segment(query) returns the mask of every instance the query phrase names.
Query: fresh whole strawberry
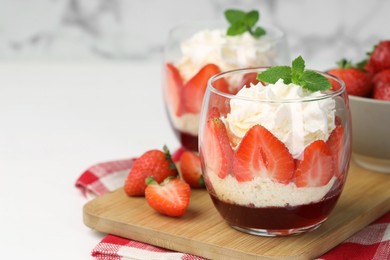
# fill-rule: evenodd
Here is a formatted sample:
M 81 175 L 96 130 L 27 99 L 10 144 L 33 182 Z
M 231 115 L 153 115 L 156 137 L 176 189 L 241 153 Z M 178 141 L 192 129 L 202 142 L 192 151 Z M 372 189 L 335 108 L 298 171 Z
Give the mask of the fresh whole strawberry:
M 329 70 L 328 73 L 339 78 L 344 81 L 346 87 L 347 93 L 351 95 L 360 96 L 364 97 L 369 95 L 372 89 L 371 78 L 370 74 L 366 71 L 353 67 L 351 63 L 344 59 L 337 63 L 340 67 Z M 333 89 L 336 88 L 332 85 Z
M 183 97 L 184 108 L 186 112 L 194 113 L 198 113 L 200 112 L 203 99 L 207 86 L 208 80 L 216 74 L 221 72 L 218 66 L 214 64 L 207 64 L 192 78 L 186 83 L 183 90 L 183 94 L 182 99 Z M 226 82 L 222 79 L 215 82 L 215 87 L 222 91 L 227 91 L 228 86 Z
M 295 167 L 294 160 L 287 147 L 269 131 L 261 125 L 255 125 L 249 130 L 243 138 L 237 150 L 234 158 L 233 167 L 234 175 L 239 182 L 244 182 L 252 180 L 255 176 L 262 176 L 267 177 L 277 182 L 284 184 L 288 184 L 291 180 L 293 176 Z
M 390 82 L 390 69 L 385 69 L 375 74 L 372 80 L 373 84 L 373 91 L 372 96 L 374 99 L 385 100 L 390 100 L 390 92 L 389 88 Z
M 385 40 L 387 41 L 382 41 L 377 44 L 374 48 L 374 49 L 370 55 L 368 62 L 369 67 L 370 66 L 377 72 L 382 71 L 380 70 L 390 69 L 390 40 Z
M 375 74 L 372 79 L 372 82 L 374 86 L 378 84 L 385 83 L 390 83 L 390 69 L 385 69 Z
M 304 151 L 302 160 L 298 160 L 296 164 L 295 178 L 295 182 L 298 187 L 318 187 L 326 185 L 331 179 L 334 175 L 334 165 L 332 155 L 328 145 L 322 140 L 317 140 L 312 143 L 306 147 Z
M 158 212 L 165 215 L 175 217 L 179 217 L 185 214 L 189 204 L 190 200 L 190 192 L 191 188 L 187 183 L 177 178 L 168 177 L 160 184 L 152 177 L 147 177 L 146 182 L 147 186 L 145 192 L 145 197 L 149 205 Z
M 180 163 L 179 166 L 181 175 L 184 181 L 188 183 L 189 184 L 191 188 L 203 188 L 204 186 L 204 182 L 202 172 L 201 164 L 199 156 L 194 152 L 190 151 L 184 151 L 180 159 Z
M 383 82 L 379 83 L 374 86 L 373 95 L 372 97 L 375 99 L 382 100 L 390 101 L 390 82 L 382 83 Z
M 172 161 L 168 148 L 164 145 L 164 151 L 158 150 L 150 150 L 141 155 L 135 162 L 126 179 L 124 188 L 126 193 L 130 196 L 141 196 L 145 194 L 145 187 L 146 189 L 145 179 L 151 175 L 158 183 L 162 181 L 169 176 L 177 176 L 177 170 L 175 165 Z
M 211 172 L 215 174 L 220 178 L 223 179 L 230 174 L 232 166 L 233 152 L 230 143 L 227 131 L 225 125 L 220 118 L 214 118 L 216 117 L 208 119 L 206 124 L 205 129 L 204 137 L 202 141 L 203 143 L 200 155 L 204 160 L 207 169 Z

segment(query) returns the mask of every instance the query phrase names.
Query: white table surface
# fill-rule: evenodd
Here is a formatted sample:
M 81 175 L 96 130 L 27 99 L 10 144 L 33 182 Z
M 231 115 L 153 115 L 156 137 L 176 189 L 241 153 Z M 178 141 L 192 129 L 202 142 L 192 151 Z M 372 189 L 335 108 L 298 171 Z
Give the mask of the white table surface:
M 90 166 L 99 162 L 137 156 L 149 149 L 160 148 L 166 143 L 173 151 L 179 145 L 171 131 L 163 105 L 161 86 L 161 75 L 162 69 L 160 61 L 150 62 L 52 62 L 0 61 L 0 231 L 0 259 L 93 259 L 90 255 L 91 251 L 105 235 L 92 230 L 84 225 L 82 219 L 82 207 L 89 200 L 84 198 L 74 184 L 79 175 Z

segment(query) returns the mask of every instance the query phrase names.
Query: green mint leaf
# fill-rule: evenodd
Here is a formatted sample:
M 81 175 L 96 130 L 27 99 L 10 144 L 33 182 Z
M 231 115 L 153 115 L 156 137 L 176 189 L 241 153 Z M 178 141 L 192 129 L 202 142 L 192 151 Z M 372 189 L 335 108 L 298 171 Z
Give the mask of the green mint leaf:
M 240 10 L 234 9 L 229 9 L 224 12 L 226 18 L 230 25 L 227 31 L 227 35 L 232 36 L 240 35 L 248 31 L 253 37 L 258 38 L 267 33 L 264 29 L 260 27 L 254 28 L 259 19 L 259 12 L 255 10 L 250 11 L 246 13 L 246 12 Z
M 309 90 L 314 91 L 326 90 L 331 88 L 331 84 L 329 80 L 324 76 L 314 71 L 306 70 L 303 74 L 301 79 L 302 81 L 301 86 Z
M 251 32 L 252 36 L 255 36 L 253 37 L 258 38 L 266 34 L 266 32 L 262 27 L 258 27 L 254 30 L 256 31 Z
M 244 24 L 240 23 L 237 23 L 232 25 L 228 28 L 227 33 L 228 35 L 232 36 L 239 35 L 245 32 L 246 30 L 247 32 L 247 28 Z
M 297 58 L 292 61 L 292 69 L 294 74 L 294 72 L 298 75 L 302 75 L 304 71 L 305 67 L 305 62 L 301 56 L 298 56 Z
M 287 66 L 277 66 L 271 67 L 261 73 L 257 74 L 257 79 L 263 82 L 274 84 L 280 79 L 283 79 L 284 83 L 287 84 L 293 83 L 311 91 L 315 91 L 326 90 L 331 88 L 331 83 L 326 77 L 321 74 L 311 70 L 305 70 L 305 63 L 304 59 L 300 55 L 297 58 L 293 60 L 291 67 Z
M 300 56 L 297 57 L 297 58 L 292 61 L 292 82 L 297 85 L 302 84 L 301 80 L 300 80 L 305 68 L 305 63 L 302 57 Z
M 251 11 L 245 14 L 245 22 L 248 27 L 252 27 L 255 26 L 255 25 L 259 19 L 259 15 L 258 11 L 252 10 L 254 11 Z
M 226 10 L 225 13 L 224 13 L 227 20 L 230 24 L 235 24 L 235 23 L 243 21 L 245 19 L 246 13 L 240 10 L 232 9 L 228 9 L 230 10 Z
M 287 66 L 273 66 L 275 67 L 271 67 L 265 71 L 257 75 L 257 79 L 263 82 L 274 84 L 280 79 L 284 79 L 283 80 L 285 84 L 290 84 L 292 76 L 291 71 L 291 67 Z

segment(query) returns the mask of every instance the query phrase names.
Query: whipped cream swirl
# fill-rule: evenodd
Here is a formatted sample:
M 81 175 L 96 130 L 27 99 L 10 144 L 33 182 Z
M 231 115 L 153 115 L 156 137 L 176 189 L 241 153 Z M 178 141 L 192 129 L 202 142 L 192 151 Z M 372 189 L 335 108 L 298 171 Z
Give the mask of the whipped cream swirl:
M 231 111 L 224 120 L 228 128 L 237 140 L 241 140 L 249 129 L 256 124 L 262 125 L 272 133 L 285 144 L 294 158 L 299 158 L 306 146 L 316 140 L 327 140 L 330 134 L 335 127 L 335 101 L 331 98 L 309 100 L 312 98 L 323 96 L 321 92 L 313 92 L 306 90 L 299 86 L 294 84 L 284 84 L 283 80 L 279 80 L 275 84 L 271 84 L 264 86 L 260 84 L 252 85 L 248 88 L 243 88 L 235 95 L 240 98 L 234 98 L 230 100 Z M 306 98 L 306 101 L 299 102 L 287 100 L 299 99 Z M 263 101 L 253 101 L 254 98 Z M 271 100 L 279 100 L 274 102 Z
M 226 36 L 226 30 L 218 29 L 200 31 L 181 44 L 182 58 L 177 65 L 184 80 L 188 80 L 192 77 L 205 65 L 209 63 L 215 64 L 223 71 L 246 67 L 255 67 L 269 65 L 276 65 L 278 55 L 271 37 L 266 35 L 256 39 L 247 32 L 239 36 Z

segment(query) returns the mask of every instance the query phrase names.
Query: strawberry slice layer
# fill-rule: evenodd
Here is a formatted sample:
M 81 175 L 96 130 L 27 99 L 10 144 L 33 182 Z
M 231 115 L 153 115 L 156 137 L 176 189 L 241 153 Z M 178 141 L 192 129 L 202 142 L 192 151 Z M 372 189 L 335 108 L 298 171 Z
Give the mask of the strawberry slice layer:
M 180 116 L 182 115 L 184 111 L 183 110 L 184 108 L 182 100 L 182 94 L 184 86 L 181 76 L 178 70 L 173 64 L 169 63 L 166 66 L 166 70 L 167 98 L 168 106 L 170 106 L 176 115 L 176 116 Z
M 226 128 L 224 123 L 218 118 L 214 117 L 209 119 L 206 124 L 205 129 L 204 138 L 200 153 L 204 160 L 207 171 L 214 173 L 220 178 L 224 179 L 231 171 L 233 154 L 233 151 L 230 144 Z
M 294 160 L 287 147 L 267 129 L 260 125 L 255 125 L 248 131 L 242 140 L 236 152 L 233 164 L 233 169 L 234 175 L 239 182 L 244 182 L 252 180 L 256 176 L 266 176 L 277 182 L 284 184 L 288 184 L 292 179 L 294 172 Z
M 327 144 L 322 140 L 315 141 L 305 148 L 302 160 L 298 160 L 296 169 L 295 174 L 295 183 L 297 187 L 318 187 L 326 185 L 330 181 L 334 174 L 334 165 L 333 161 L 332 154 Z
M 342 126 L 338 125 L 332 132 L 327 141 L 327 146 L 328 144 L 333 159 L 335 176 L 341 179 L 343 178 L 342 166 L 343 168 L 343 152 L 344 130 Z
M 214 76 L 216 74 L 221 72 L 218 66 L 214 64 L 207 64 L 193 77 L 188 81 L 183 90 L 183 98 L 184 108 L 187 112 L 194 113 L 198 113 L 200 112 L 203 99 L 207 86 L 208 81 L 210 77 Z M 225 80 L 219 80 L 215 82 L 214 88 L 215 87 L 222 91 L 227 91 L 228 86 Z

